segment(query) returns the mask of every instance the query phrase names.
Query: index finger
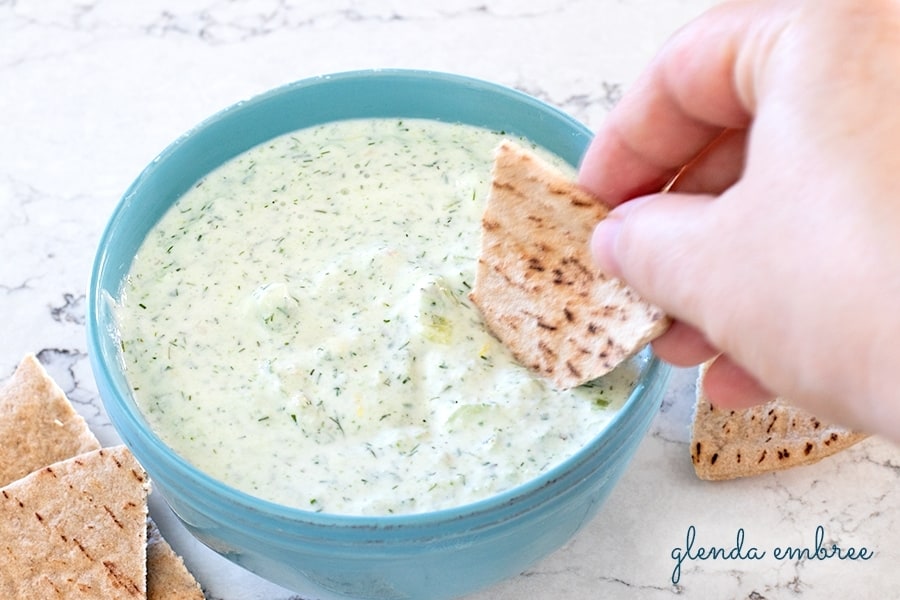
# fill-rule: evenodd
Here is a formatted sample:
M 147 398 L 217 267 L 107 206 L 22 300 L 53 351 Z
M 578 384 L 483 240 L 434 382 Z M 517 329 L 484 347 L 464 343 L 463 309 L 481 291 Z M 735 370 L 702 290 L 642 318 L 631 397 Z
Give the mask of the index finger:
M 605 120 L 583 158 L 579 173 L 579 184 L 613 206 L 635 197 L 659 191 L 680 169 L 694 159 L 725 130 L 746 128 L 754 111 L 752 92 L 753 73 L 760 59 L 764 60 L 766 40 L 771 39 L 766 25 L 777 21 L 766 17 L 782 11 L 782 5 L 771 1 L 742 1 L 723 4 L 709 11 L 676 33 Z

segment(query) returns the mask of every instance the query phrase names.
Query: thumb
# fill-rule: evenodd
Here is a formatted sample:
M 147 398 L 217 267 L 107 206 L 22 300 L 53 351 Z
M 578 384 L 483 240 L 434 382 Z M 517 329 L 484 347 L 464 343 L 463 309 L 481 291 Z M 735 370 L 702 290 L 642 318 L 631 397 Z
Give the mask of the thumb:
M 708 280 L 708 264 L 717 255 L 705 248 L 711 230 L 706 225 L 713 196 L 667 193 L 641 197 L 621 204 L 596 226 L 591 239 L 591 248 L 594 260 L 603 271 L 624 281 L 648 301 L 660 307 L 671 316 L 698 327 L 703 314 L 704 288 L 703 282 Z

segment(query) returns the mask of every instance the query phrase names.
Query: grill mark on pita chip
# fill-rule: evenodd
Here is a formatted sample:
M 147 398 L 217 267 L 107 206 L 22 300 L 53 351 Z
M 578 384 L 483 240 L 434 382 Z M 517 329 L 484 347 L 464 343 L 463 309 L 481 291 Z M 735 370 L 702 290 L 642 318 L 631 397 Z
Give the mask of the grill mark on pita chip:
M 594 226 L 607 215 L 609 209 L 535 154 L 506 141 L 496 151 L 491 191 L 482 220 L 482 247 L 470 300 L 478 307 L 490 331 L 511 351 L 518 361 L 545 378 L 557 389 L 569 389 L 600 377 L 640 350 L 669 326 L 669 319 L 657 308 L 645 302 L 621 281 L 609 277 L 593 267 L 588 243 Z
M 763 405 L 741 410 L 719 409 L 711 405 L 703 392 L 703 383 L 707 365 L 702 365 L 698 379 L 696 404 L 692 428 L 691 458 L 697 477 L 708 480 L 722 480 L 756 475 L 814 463 L 862 441 L 867 435 L 823 422 L 805 411 L 791 405 L 781 398 Z M 756 458 L 749 461 L 743 460 L 744 456 Z
M 93 562 L 94 560 L 93 558 L 83 545 L 77 538 L 73 538 L 73 541 L 79 550 L 86 556 L 89 561 Z
M 136 596 L 144 595 L 143 590 L 139 587 L 135 581 L 130 579 L 126 574 L 122 573 L 119 567 L 116 563 L 109 561 L 104 561 L 103 564 L 112 579 L 116 581 L 119 587 L 124 588 L 129 595 Z
M 118 519 L 115 514 L 109 506 L 104 505 L 104 509 L 109 517 L 110 517 L 117 527 L 121 529 L 125 529 L 125 526 Z M 133 503 L 126 504 L 130 507 L 133 507 Z

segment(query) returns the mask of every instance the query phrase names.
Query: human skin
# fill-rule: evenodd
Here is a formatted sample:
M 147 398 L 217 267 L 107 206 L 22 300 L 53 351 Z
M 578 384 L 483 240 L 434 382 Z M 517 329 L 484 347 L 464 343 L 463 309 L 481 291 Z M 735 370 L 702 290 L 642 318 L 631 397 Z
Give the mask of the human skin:
M 714 405 L 736 408 L 759 403 L 778 395 L 838 423 L 900 441 L 900 184 L 900 3 L 890 0 L 747 0 L 721 4 L 677 32 L 601 125 L 580 166 L 579 184 L 615 208 L 593 233 L 592 250 L 599 267 L 621 278 L 675 319 L 672 329 L 654 342 L 655 353 L 672 364 L 688 367 L 713 358 L 704 388 Z M 658 193 L 678 173 L 670 191 Z

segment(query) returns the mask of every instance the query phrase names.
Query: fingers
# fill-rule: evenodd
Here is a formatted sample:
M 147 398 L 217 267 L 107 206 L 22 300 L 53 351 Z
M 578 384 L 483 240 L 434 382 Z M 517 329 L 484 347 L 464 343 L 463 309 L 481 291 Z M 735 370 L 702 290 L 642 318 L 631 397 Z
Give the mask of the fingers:
M 746 151 L 747 130 L 730 130 L 725 131 L 696 157 L 678 174 L 669 191 L 685 193 L 693 193 L 720 194 L 733 185 L 740 177 L 743 171 Z
M 769 391 L 743 369 L 724 355 L 720 355 L 709 365 L 703 379 L 703 392 L 713 405 L 721 408 L 732 409 L 741 409 L 765 403 L 774 399 L 775 395 Z
M 675 321 L 665 333 L 652 342 L 653 351 L 661 359 L 675 366 L 682 367 L 694 366 L 704 362 L 718 355 L 719 351 L 708 342 L 703 334 L 691 326 L 681 321 Z
M 754 109 L 752 82 L 758 53 L 765 53 L 767 38 L 777 33 L 765 30 L 770 19 L 751 18 L 760 8 L 761 2 L 730 2 L 719 6 L 678 32 L 610 114 L 585 154 L 579 173 L 579 183 L 613 207 L 636 196 L 657 192 L 681 167 L 695 158 L 727 129 L 745 130 Z
M 706 191 L 712 194 L 720 193 L 732 185 L 739 177 L 742 169 L 746 136 L 746 130 L 728 130 L 722 134 L 680 173 L 670 189 L 674 192 L 695 192 Z M 685 367 L 696 365 L 715 357 L 720 351 L 712 345 L 700 331 L 684 322 L 676 320 L 669 329 L 652 343 L 655 354 L 672 365 Z M 621 226 L 621 220 L 614 218 L 594 233 L 594 242 L 598 247 L 594 254 L 602 261 L 614 256 L 615 251 L 612 242 L 617 236 Z M 640 206 L 642 200 L 638 199 L 625 206 L 620 206 L 616 211 L 616 216 Z M 607 271 L 621 276 L 617 262 L 613 266 L 607 265 Z
M 667 193 L 639 198 L 619 206 L 596 227 L 591 242 L 593 257 L 602 270 L 627 282 L 643 297 L 660 307 L 674 319 L 672 326 L 652 343 L 653 350 L 660 358 L 676 366 L 687 367 L 707 361 L 722 352 L 702 332 L 705 319 L 715 307 L 715 294 L 709 287 L 710 274 L 703 271 L 704 245 L 710 231 L 717 229 L 707 226 L 709 205 L 716 200 L 714 196 Z
M 661 308 L 672 317 L 702 329 L 704 308 L 715 300 L 708 296 L 710 273 L 706 272 L 703 261 L 718 255 L 714 235 L 717 229 L 710 221 L 709 205 L 715 201 L 713 196 L 670 193 L 643 197 L 626 203 L 613 210 L 595 229 L 591 241 L 593 258 L 601 270 L 625 281 L 643 297 Z

